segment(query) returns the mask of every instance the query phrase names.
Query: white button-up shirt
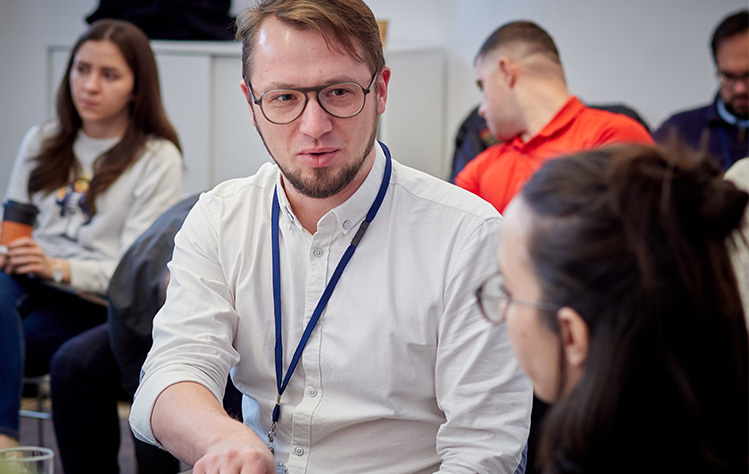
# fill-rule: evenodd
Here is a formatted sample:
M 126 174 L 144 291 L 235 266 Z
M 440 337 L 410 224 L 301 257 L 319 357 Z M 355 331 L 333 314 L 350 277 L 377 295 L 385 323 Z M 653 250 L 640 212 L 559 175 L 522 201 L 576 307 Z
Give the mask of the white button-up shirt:
M 473 295 L 483 278 L 495 271 L 500 219 L 493 207 L 461 189 L 393 161 L 393 171 L 383 204 L 342 275 L 282 397 L 275 455 L 292 473 L 426 473 L 435 471 L 461 473 L 512 473 L 519 463 L 528 432 L 532 389 L 514 357 L 504 328 L 484 322 Z M 274 363 L 275 332 L 272 289 L 271 206 L 274 188 L 278 189 L 281 210 L 279 218 L 284 375 L 305 327 L 329 279 L 376 196 L 384 172 L 385 156 L 377 145 L 377 157 L 367 179 L 349 200 L 321 217 L 314 236 L 301 227 L 288 204 L 275 164 L 265 164 L 255 176 L 226 182 L 200 197 L 177 236 L 166 303 L 154 320 L 154 340 L 130 416 L 137 438 L 156 444 L 149 422 L 156 397 L 168 386 L 184 380 L 202 384 L 221 400 L 228 371 L 244 397 L 245 422 L 265 440 L 277 394 Z

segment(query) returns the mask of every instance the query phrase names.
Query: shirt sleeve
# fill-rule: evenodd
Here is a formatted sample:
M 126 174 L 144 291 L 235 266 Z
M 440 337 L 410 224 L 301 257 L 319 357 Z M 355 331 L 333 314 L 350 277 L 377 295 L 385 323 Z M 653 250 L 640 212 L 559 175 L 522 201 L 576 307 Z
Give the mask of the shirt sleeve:
M 140 171 L 136 186 L 132 189 L 131 196 L 132 203 L 124 219 L 124 223 L 120 237 L 120 249 L 115 258 L 94 260 L 70 259 L 71 277 L 71 286 L 104 293 L 120 258 L 130 245 L 167 209 L 180 200 L 182 193 L 182 161 L 180 152 L 170 141 L 161 139 L 147 142 L 145 154 L 139 159 L 146 160 Z
M 483 279 L 496 270 L 496 256 L 499 232 L 499 218 L 487 221 L 468 235 L 456 255 L 449 277 L 445 314 L 440 325 L 435 378 L 437 400 L 447 419 L 438 431 L 437 450 L 442 460 L 440 472 L 461 473 L 491 472 L 512 474 L 519 465 L 529 432 L 532 397 L 532 384 L 522 371 L 512 350 L 504 325 L 493 325 L 484 319 L 476 302 L 475 291 Z
M 219 263 L 218 235 L 211 207 L 211 196 L 204 194 L 190 212 L 176 237 L 173 258 L 169 265 L 171 276 L 166 302 L 154 319 L 153 344 L 141 372 L 141 381 L 135 395 L 130 417 L 132 430 L 138 439 L 158 446 L 150 426 L 151 414 L 157 397 L 169 386 L 179 382 L 190 381 L 203 385 L 220 401 L 223 397 L 228 372 L 239 360 L 239 355 L 232 345 L 239 318 L 233 306 L 234 298 Z

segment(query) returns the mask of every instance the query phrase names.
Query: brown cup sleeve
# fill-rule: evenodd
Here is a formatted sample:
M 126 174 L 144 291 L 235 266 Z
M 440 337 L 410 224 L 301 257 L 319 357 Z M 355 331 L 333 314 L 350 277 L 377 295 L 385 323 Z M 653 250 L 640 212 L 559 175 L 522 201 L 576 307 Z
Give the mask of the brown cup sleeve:
M 18 238 L 25 237 L 31 237 L 33 226 L 10 221 L 4 220 L 1 227 L 0 234 L 0 245 L 7 245 Z

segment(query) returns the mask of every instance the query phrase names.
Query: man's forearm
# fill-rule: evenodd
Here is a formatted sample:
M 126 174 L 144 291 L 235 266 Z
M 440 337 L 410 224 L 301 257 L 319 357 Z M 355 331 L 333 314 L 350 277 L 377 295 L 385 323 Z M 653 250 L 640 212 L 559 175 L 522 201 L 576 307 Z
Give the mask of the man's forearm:
M 151 417 L 151 425 L 154 436 L 166 449 L 182 461 L 192 465 L 208 453 L 235 445 L 247 449 L 256 449 L 263 453 L 268 450 L 260 438 L 250 429 L 242 423 L 231 418 L 209 390 L 199 384 L 192 382 L 181 382 L 173 385 L 164 390 L 157 399 Z

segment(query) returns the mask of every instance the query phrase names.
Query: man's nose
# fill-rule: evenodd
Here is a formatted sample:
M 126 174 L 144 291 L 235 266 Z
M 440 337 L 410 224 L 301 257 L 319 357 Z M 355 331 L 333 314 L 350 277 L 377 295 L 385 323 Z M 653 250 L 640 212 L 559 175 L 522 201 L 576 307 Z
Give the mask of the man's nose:
M 482 100 L 479 106 L 478 113 L 478 114 L 480 117 L 485 119 L 485 104 L 483 100 Z
M 314 92 L 309 92 L 307 103 L 298 120 L 300 120 L 300 126 L 299 130 L 305 134 L 317 138 L 332 130 L 332 117 L 319 103 Z
M 732 88 L 733 92 L 737 94 L 747 94 L 749 91 L 749 77 L 745 77 L 737 80 L 733 82 Z

